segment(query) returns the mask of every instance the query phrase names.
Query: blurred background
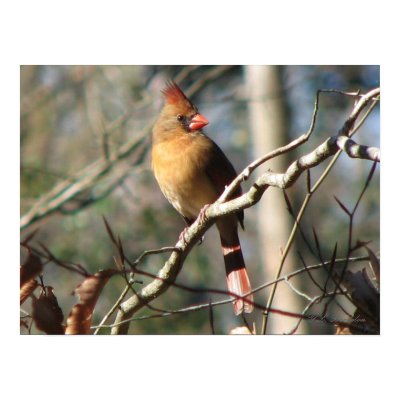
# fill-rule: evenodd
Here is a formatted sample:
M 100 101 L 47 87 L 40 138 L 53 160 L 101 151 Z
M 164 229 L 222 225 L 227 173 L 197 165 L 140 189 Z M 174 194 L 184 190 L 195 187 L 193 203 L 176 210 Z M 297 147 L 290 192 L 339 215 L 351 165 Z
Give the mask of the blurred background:
M 106 217 L 114 232 L 121 237 L 127 258 L 133 260 L 146 250 L 174 245 L 184 227 L 183 220 L 163 197 L 151 172 L 150 159 L 151 129 L 163 104 L 161 92 L 167 80 L 174 79 L 211 123 L 203 130 L 220 146 L 239 172 L 256 158 L 290 141 L 309 129 L 317 89 L 333 89 L 363 93 L 380 85 L 380 66 L 21 66 L 21 239 L 38 229 L 31 244 L 39 246 L 41 242 L 59 259 L 80 264 L 93 274 L 100 269 L 114 268 L 116 251 L 105 229 L 102 216 Z M 309 265 L 320 263 L 307 244 L 316 249 L 313 230 L 317 233 L 321 255 L 328 261 L 337 242 L 337 257 L 344 257 L 347 250 L 349 219 L 335 200 L 334 195 L 351 210 L 363 188 L 372 165 L 369 161 L 354 159 L 342 154 L 312 199 L 301 221 L 301 229 L 283 267 L 283 274 L 303 267 L 302 258 Z M 245 211 L 245 231 L 239 233 L 253 288 L 273 280 L 293 224 L 281 190 L 270 187 L 257 205 Z M 354 104 L 355 98 L 333 93 L 325 93 L 321 96 L 315 129 L 308 142 L 292 152 L 264 164 L 242 187 L 247 190 L 257 175 L 268 169 L 282 173 L 296 158 L 311 151 L 342 127 Z M 212 227 L 206 234 L 204 242 L 190 253 L 177 281 L 193 288 L 212 288 L 226 290 L 224 266 L 216 228 Z M 131 323 L 130 334 L 211 334 L 209 309 L 159 318 L 143 318 Z M 355 215 L 352 241 L 371 241 L 368 247 L 379 253 L 379 165 Z M 71 292 L 83 278 L 50 262 L 45 266 L 44 283 L 53 287 L 65 317 L 77 300 Z M 156 308 L 173 310 L 227 298 L 210 292 L 198 293 L 172 288 L 152 303 Z M 301 313 L 310 301 L 287 285 L 279 284 L 273 308 Z M 119 297 L 125 285 L 124 279 L 116 275 L 105 287 L 95 309 L 94 323 L 98 323 Z M 378 102 L 355 137 L 357 143 L 379 147 L 380 111 Z M 212 308 L 215 333 L 225 334 L 242 323 L 229 304 Z M 305 174 L 286 192 L 296 215 L 307 191 Z M 329 334 L 335 332 L 335 326 L 319 321 L 302 321 L 295 333 Z M 295 319 L 272 314 L 267 333 L 289 333 L 297 323 Z M 292 281 L 297 289 L 311 298 L 318 294 L 318 289 L 307 274 L 302 274 Z M 169 255 L 148 256 L 139 267 L 155 275 Z M 341 320 L 348 318 L 338 306 L 331 304 L 327 314 Z M 315 184 L 330 160 L 311 170 L 311 182 Z M 254 313 L 246 319 L 259 333 L 262 313 Z M 266 304 L 270 288 L 258 291 L 254 299 L 261 304 Z M 156 313 L 144 307 L 137 315 L 142 318 Z M 323 282 L 327 274 L 319 269 L 313 276 Z M 350 266 L 354 271 L 365 266 L 365 262 Z M 351 314 L 354 310 L 345 301 L 342 305 Z M 322 311 L 317 305 L 309 311 L 317 314 Z M 143 285 L 150 279 L 143 277 Z M 39 333 L 33 326 L 32 333 Z

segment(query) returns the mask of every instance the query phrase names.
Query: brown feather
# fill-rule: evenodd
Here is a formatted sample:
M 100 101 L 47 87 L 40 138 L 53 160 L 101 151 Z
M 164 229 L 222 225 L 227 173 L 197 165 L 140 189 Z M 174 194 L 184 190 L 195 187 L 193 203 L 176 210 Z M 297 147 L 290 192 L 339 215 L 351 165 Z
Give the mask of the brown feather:
M 192 103 L 190 101 L 185 95 L 183 92 L 174 81 L 172 81 L 167 83 L 166 87 L 162 90 L 162 94 L 163 93 L 167 103 L 175 105 L 180 104 L 187 104 L 193 107 Z
M 209 162 L 207 164 L 205 172 L 209 177 L 216 189 L 218 193 L 218 197 L 222 194 L 227 186 L 236 178 L 237 174 L 233 166 L 229 160 L 222 151 L 217 144 L 213 142 L 213 145 L 211 149 Z M 229 196 L 228 200 L 238 197 L 243 193 L 240 186 Z M 244 229 L 244 214 L 243 210 L 236 213 L 242 228 Z

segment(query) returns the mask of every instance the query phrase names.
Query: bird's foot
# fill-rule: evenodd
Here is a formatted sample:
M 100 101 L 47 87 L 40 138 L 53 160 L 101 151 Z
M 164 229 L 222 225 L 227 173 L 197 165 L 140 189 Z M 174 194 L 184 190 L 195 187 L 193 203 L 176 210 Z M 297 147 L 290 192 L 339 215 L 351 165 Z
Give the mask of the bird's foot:
M 179 241 L 182 241 L 185 247 L 187 244 L 187 242 L 185 238 L 187 232 L 189 228 L 190 227 L 185 227 L 181 233 L 180 233 L 179 237 Z
M 185 246 L 186 246 L 188 242 L 186 241 L 185 236 L 189 228 L 190 227 L 185 227 L 183 231 L 180 233 L 179 237 L 179 241 L 182 241 Z M 203 243 L 204 237 L 203 235 L 199 240 L 198 245 L 201 245 Z
M 207 204 L 203 206 L 203 207 L 200 211 L 198 216 L 197 219 L 202 224 L 205 218 L 205 213 L 208 208 L 211 205 Z M 189 228 L 189 226 L 188 226 L 183 229 L 179 236 L 179 240 L 183 242 L 184 245 L 188 244 L 185 238 L 187 232 Z M 198 244 L 201 245 L 204 239 L 204 237 L 203 235 L 200 239 Z M 185 220 L 189 225 L 190 221 L 190 220 L 185 219 Z
M 210 205 L 208 204 L 207 204 L 203 206 L 203 207 L 200 211 L 198 216 L 198 220 L 202 223 L 204 221 L 205 217 L 206 210 L 208 209 Z M 202 236 L 198 244 L 199 245 L 201 245 L 203 243 L 204 237 L 205 236 Z
M 202 223 L 206 217 L 205 215 L 206 211 L 210 206 L 210 204 L 207 204 L 203 206 L 203 207 L 200 211 L 198 216 L 198 220 Z

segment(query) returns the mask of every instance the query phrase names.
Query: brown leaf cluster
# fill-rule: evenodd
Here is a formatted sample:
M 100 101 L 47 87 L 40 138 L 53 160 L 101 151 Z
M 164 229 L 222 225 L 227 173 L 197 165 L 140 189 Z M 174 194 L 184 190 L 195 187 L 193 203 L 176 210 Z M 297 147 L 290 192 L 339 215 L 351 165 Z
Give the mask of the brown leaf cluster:
M 99 296 L 106 283 L 107 283 L 110 277 L 115 274 L 115 270 L 102 270 L 88 277 L 75 289 L 74 293 L 78 296 L 80 301 L 72 309 L 67 319 L 67 325 L 65 333 L 68 334 L 89 334 L 92 320 L 93 311 Z
M 31 294 L 32 294 L 39 284 L 38 283 L 35 279 L 30 279 L 30 280 L 23 284 L 21 288 L 20 289 L 20 305 L 22 305 Z
M 86 277 L 82 283 L 78 285 L 74 292 L 79 297 L 79 303 L 74 306 L 69 314 L 66 322 L 66 326 L 63 324 L 64 316 L 53 290 L 52 286 L 44 286 L 41 279 L 41 284 L 35 279 L 43 270 L 43 264 L 39 256 L 35 255 L 30 249 L 26 260 L 20 268 L 20 304 L 24 303 L 28 297 L 32 297 L 32 315 L 28 316 L 32 318 L 37 328 L 47 334 L 89 334 L 92 318 L 93 311 L 102 290 L 109 279 L 117 271 L 113 270 L 102 270 L 93 275 Z M 29 325 L 25 320 L 21 319 L 21 325 L 29 330 Z M 35 296 L 34 292 L 39 286 L 41 290 L 39 297 Z

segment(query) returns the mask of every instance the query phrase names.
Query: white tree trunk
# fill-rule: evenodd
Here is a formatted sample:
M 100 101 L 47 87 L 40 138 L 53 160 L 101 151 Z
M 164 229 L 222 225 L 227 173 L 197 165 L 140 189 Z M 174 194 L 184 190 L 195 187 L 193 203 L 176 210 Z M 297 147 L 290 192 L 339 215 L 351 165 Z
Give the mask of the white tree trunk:
M 280 80 L 278 66 L 245 66 L 245 74 L 247 93 L 250 100 L 248 104 L 251 134 L 253 139 L 253 151 L 254 159 L 289 142 L 288 135 L 288 128 L 284 97 Z M 263 267 L 265 282 L 273 280 L 280 263 L 282 251 L 288 239 L 293 221 L 287 211 L 283 195 L 279 189 L 269 188 L 257 207 L 260 257 Z M 301 303 L 299 297 L 284 284 L 280 283 L 277 288 L 272 307 L 290 311 L 301 311 Z M 296 319 L 270 314 L 268 318 L 268 333 L 283 333 L 288 331 L 294 326 Z M 277 172 L 285 171 L 289 163 L 284 155 L 270 161 L 258 170 L 259 175 L 268 168 Z M 293 257 L 289 254 L 284 265 L 283 274 L 288 273 L 293 267 Z M 269 294 L 265 292 L 265 305 Z M 297 333 L 301 333 L 301 325 Z

